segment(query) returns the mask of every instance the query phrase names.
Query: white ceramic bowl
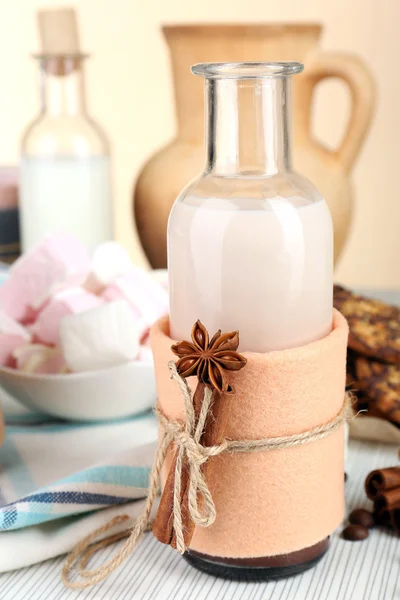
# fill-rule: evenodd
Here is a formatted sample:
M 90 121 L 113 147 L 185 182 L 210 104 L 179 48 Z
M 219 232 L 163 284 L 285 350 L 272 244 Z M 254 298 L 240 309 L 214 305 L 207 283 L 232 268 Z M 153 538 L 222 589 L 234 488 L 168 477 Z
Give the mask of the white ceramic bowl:
M 137 414 L 149 409 L 154 405 L 156 398 L 156 391 L 154 369 L 152 363 L 138 362 L 132 362 L 107 369 L 97 371 L 57 375 L 43 375 L 27 374 L 20 371 L 4 367 L 0 368 L 0 385 L 14 398 L 29 408 L 56 417 L 70 420 L 87 421 L 117 419 Z

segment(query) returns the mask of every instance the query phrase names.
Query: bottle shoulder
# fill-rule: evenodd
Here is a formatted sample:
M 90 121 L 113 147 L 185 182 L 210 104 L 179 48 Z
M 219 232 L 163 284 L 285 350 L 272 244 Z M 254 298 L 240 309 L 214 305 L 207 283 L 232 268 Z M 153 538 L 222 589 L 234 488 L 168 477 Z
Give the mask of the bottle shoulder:
M 316 188 L 308 179 L 296 172 L 291 171 L 270 176 L 246 176 L 240 175 L 227 177 L 210 174 L 204 174 L 194 179 L 182 190 L 176 201 L 176 205 L 187 204 L 201 206 L 204 202 L 209 206 L 214 202 L 222 206 L 225 199 L 229 205 L 235 204 L 239 208 L 248 208 L 249 200 L 254 207 L 261 208 L 268 206 L 268 201 L 278 197 L 291 201 L 295 199 L 296 204 L 306 205 L 322 201 L 322 196 Z
M 109 155 L 109 144 L 106 135 L 96 121 L 85 115 L 60 115 L 54 116 L 45 114 L 34 119 L 27 127 L 23 135 L 21 145 L 22 154 L 30 156 L 55 156 L 61 154 L 69 154 L 81 156 L 98 155 Z

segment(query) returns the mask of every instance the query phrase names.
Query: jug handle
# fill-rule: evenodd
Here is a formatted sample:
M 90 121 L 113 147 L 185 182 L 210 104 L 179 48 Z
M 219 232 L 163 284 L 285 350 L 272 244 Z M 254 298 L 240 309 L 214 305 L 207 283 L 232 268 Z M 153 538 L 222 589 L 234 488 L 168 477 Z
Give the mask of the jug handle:
M 352 54 L 323 52 L 317 55 L 304 73 L 311 86 L 311 92 L 320 81 L 327 78 L 339 78 L 346 83 L 350 91 L 352 102 L 350 115 L 347 130 L 338 149 L 329 153 L 334 155 L 347 171 L 351 169 L 370 126 L 375 106 L 376 89 L 374 80 L 369 70 L 361 59 Z

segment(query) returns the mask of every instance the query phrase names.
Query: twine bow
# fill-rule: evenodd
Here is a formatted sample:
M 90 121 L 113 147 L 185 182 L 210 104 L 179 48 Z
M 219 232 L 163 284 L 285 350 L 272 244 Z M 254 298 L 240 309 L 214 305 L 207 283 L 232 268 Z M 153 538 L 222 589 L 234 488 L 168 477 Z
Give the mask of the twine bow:
M 181 504 L 181 478 L 184 461 L 186 455 L 189 474 L 188 508 L 190 516 L 194 524 L 204 527 L 208 527 L 215 521 L 216 515 L 215 505 L 201 469 L 202 465 L 208 461 L 210 457 L 215 456 L 225 452 L 228 444 L 224 441 L 216 446 L 202 446 L 200 440 L 213 399 L 213 392 L 209 387 L 205 388 L 203 400 L 197 422 L 196 421 L 191 391 L 185 379 L 179 375 L 175 364 L 172 360 L 169 364 L 171 377 L 179 385 L 185 405 L 185 422 L 168 419 L 160 409 L 156 407 L 156 413 L 161 424 L 169 437 L 170 441 L 174 442 L 177 449 L 177 458 L 175 468 L 173 503 L 173 524 L 176 536 L 176 546 L 179 553 L 183 554 L 186 550 L 183 532 Z M 199 499 L 202 505 L 202 510 L 199 509 Z
M 140 541 L 145 531 L 151 528 L 150 514 L 159 490 L 159 481 L 160 471 L 171 443 L 174 442 L 177 448 L 173 504 L 173 524 L 176 535 L 177 549 L 182 555 L 186 550 L 183 532 L 181 506 L 181 475 L 185 456 L 190 471 L 188 504 L 190 515 L 196 525 L 208 528 L 216 519 L 216 508 L 201 468 L 210 458 L 227 452 L 234 453 L 268 451 L 301 445 L 319 440 L 333 433 L 347 420 L 351 418 L 351 394 L 347 393 L 340 412 L 328 422 L 301 433 L 280 437 L 255 440 L 223 440 L 218 446 L 201 446 L 200 440 L 213 399 L 213 392 L 206 386 L 202 405 L 197 423 L 196 422 L 191 391 L 184 378 L 179 375 L 175 363 L 171 360 L 169 367 L 172 379 L 179 385 L 185 405 L 185 422 L 167 418 L 158 406 L 155 411 L 164 429 L 164 434 L 159 443 L 149 480 L 149 490 L 143 510 L 132 528 L 99 541 L 98 537 L 114 527 L 130 519 L 129 515 L 119 515 L 83 539 L 68 556 L 62 569 L 62 580 L 65 586 L 74 589 L 80 589 L 89 587 L 105 579 L 129 556 Z M 96 569 L 90 570 L 85 568 L 88 561 L 94 552 L 124 537 L 128 537 L 122 547 L 108 562 Z M 74 567 L 82 580 L 70 581 L 70 575 Z M 202 499 L 202 509 L 199 508 L 199 499 Z

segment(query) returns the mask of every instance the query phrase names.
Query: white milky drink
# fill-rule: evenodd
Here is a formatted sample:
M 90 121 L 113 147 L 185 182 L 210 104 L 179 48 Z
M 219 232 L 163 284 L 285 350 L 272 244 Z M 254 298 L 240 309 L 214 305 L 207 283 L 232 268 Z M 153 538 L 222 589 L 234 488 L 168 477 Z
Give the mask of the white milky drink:
M 237 199 L 195 198 L 190 196 L 176 202 L 170 215 L 168 237 L 168 251 L 170 290 L 171 337 L 178 340 L 187 338 L 193 324 L 199 318 L 212 336 L 219 328 L 224 332 L 238 329 L 240 333 L 240 350 L 263 352 L 297 347 L 322 338 L 332 330 L 332 306 L 333 236 L 330 212 L 324 200 L 311 201 L 302 197 L 258 199 Z
M 93 156 L 85 158 L 69 157 L 54 157 L 48 158 L 23 156 L 21 162 L 20 188 L 21 232 L 24 252 L 38 243 L 46 234 L 61 230 L 75 235 L 92 251 L 102 242 L 113 239 L 113 221 L 111 195 L 111 177 L 110 160 L 108 156 Z

